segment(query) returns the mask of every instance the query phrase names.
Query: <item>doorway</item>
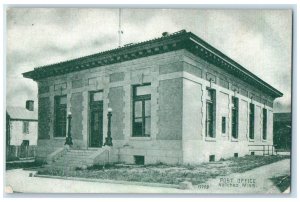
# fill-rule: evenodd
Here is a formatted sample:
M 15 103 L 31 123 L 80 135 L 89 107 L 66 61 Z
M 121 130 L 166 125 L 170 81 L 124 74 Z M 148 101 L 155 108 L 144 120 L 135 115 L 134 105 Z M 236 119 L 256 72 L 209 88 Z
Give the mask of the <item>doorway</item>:
M 90 119 L 89 128 L 89 132 L 90 130 L 89 137 L 89 147 L 102 147 L 103 143 L 103 92 L 101 91 L 93 91 L 95 92 L 90 92 L 90 102 L 89 104 L 90 108 L 89 121 Z
M 25 158 L 29 157 L 29 140 L 23 140 L 20 148 L 21 152 L 20 150 L 20 158 Z

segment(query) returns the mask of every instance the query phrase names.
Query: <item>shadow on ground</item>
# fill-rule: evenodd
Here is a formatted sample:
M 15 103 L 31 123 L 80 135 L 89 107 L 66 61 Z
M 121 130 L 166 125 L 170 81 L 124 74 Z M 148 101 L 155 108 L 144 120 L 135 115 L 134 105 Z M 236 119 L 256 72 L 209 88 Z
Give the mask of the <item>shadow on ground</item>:
M 288 189 L 289 186 L 290 188 L 291 183 L 291 179 L 290 175 L 283 175 L 285 176 L 280 176 L 271 178 L 271 180 L 278 189 L 282 192 L 283 192 Z

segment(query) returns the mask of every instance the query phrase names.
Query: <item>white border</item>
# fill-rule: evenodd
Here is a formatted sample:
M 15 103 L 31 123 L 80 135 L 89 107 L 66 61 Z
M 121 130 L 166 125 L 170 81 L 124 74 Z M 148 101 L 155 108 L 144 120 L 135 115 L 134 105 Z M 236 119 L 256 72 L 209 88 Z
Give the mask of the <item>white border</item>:
M 111 0 L 101 5 L 97 0 L 74 1 L 62 0 L 43 1 L 35 0 L 3 0 L 0 18 L 2 23 L 1 30 L 3 41 L 3 45 L 0 52 L 2 56 L 3 65 L 1 77 L 2 77 L 2 82 L 1 89 L 3 97 L 0 109 L 4 117 L 0 122 L 1 129 L 4 133 L 5 115 L 5 94 L 6 79 L 5 60 L 6 56 L 4 55 L 6 46 L 5 33 L 5 8 L 9 6 L 26 7 L 71 7 L 121 7 L 144 7 L 159 8 L 163 7 L 170 8 L 195 8 L 199 7 L 206 8 L 233 8 L 237 9 L 243 6 L 243 9 L 252 8 L 271 8 L 275 9 L 286 8 L 292 8 L 294 9 L 293 52 L 293 100 L 293 163 L 292 171 L 293 179 L 293 194 L 284 196 L 284 195 L 273 196 L 267 195 L 214 195 L 210 194 L 200 195 L 193 194 L 187 195 L 152 195 L 148 194 L 144 195 L 111 195 L 98 195 L 92 194 L 93 195 L 48 194 L 44 195 L 37 194 L 15 195 L 11 196 L 7 195 L 2 195 L 2 197 L 13 197 L 17 200 L 28 201 L 40 201 L 41 196 L 43 201 L 53 200 L 45 197 L 54 197 L 61 200 L 82 201 L 82 198 L 89 197 L 94 197 L 88 199 L 93 201 L 106 200 L 116 197 L 120 200 L 124 201 L 141 201 L 137 198 L 141 196 L 143 201 L 152 201 L 153 197 L 158 198 L 165 198 L 159 200 L 169 200 L 174 202 L 184 200 L 185 197 L 191 200 L 199 201 L 198 197 L 205 198 L 206 201 L 213 201 L 222 198 L 222 202 L 231 202 L 237 200 L 241 197 L 245 200 L 251 201 L 260 199 L 264 201 L 285 200 L 289 200 L 294 201 L 298 200 L 296 192 L 300 193 L 299 188 L 295 186 L 297 181 L 296 170 L 299 160 L 296 146 L 300 138 L 296 139 L 298 121 L 297 120 L 297 116 L 298 112 L 297 107 L 297 99 L 298 89 L 296 88 L 298 75 L 296 66 L 298 53 L 296 52 L 298 43 L 297 40 L 297 28 L 299 22 L 297 12 L 298 0 L 275 0 L 271 1 L 265 0 L 243 0 L 245 1 L 231 0 L 224 1 L 218 0 L 202 0 L 200 5 L 196 0 L 174 1 L 168 0 L 147 0 L 142 2 L 130 0 L 125 2 L 120 0 Z M 3 175 L 3 168 L 1 165 L 0 171 Z M 4 160 L 2 155 L 1 160 L 2 165 Z M 65 197 L 73 197 L 72 199 L 68 199 Z M 3 154 L 5 154 L 4 149 L 2 147 Z M 21 199 L 20 197 L 25 197 L 25 199 Z M 99 197 L 104 197 L 103 199 L 99 199 Z M 8 198 L 3 199 L 8 201 Z M 18 5 L 11 5 L 13 4 L 20 4 Z M 288 4 L 295 4 L 293 5 L 286 5 Z M 4 142 L 2 139 L 2 146 Z M 130 197 L 136 197 L 133 199 Z

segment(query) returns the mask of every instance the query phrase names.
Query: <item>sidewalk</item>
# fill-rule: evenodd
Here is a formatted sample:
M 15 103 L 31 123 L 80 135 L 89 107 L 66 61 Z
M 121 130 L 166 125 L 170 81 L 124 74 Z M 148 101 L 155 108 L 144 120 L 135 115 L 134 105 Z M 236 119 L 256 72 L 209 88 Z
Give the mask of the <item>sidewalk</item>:
M 215 193 L 245 193 L 252 194 L 257 193 L 265 194 L 263 193 L 281 194 L 280 190 L 276 187 L 270 179 L 271 178 L 286 175 L 290 175 L 290 159 L 287 159 L 280 161 L 267 165 L 259 167 L 244 173 L 236 173 L 226 176 L 220 176 L 215 179 L 209 180 L 206 184 L 210 186 L 209 190 L 214 190 Z M 197 191 L 203 193 L 207 193 L 204 189 Z
M 27 171 L 20 169 L 6 171 L 6 185 L 11 186 L 12 190 L 16 192 L 29 193 L 169 193 L 190 192 L 190 190 L 182 190 L 171 188 L 151 187 L 147 186 L 129 185 L 109 183 L 90 182 L 84 181 L 78 181 L 59 179 L 48 178 L 34 177 L 29 177 L 29 174 L 33 171 Z
M 6 184 L 12 187 L 13 191 L 17 192 L 36 193 L 112 193 L 237 193 L 241 194 L 245 193 L 280 193 L 280 192 L 269 179 L 278 176 L 290 174 L 290 160 L 286 159 L 281 161 L 264 166 L 239 174 L 235 173 L 228 176 L 224 176 L 209 180 L 207 183 L 197 186 L 193 189 L 184 190 L 173 188 L 144 186 L 136 185 L 94 182 L 78 181 L 59 179 L 35 177 L 29 177 L 29 174 L 33 171 L 25 171 L 20 169 L 10 170 L 6 172 Z

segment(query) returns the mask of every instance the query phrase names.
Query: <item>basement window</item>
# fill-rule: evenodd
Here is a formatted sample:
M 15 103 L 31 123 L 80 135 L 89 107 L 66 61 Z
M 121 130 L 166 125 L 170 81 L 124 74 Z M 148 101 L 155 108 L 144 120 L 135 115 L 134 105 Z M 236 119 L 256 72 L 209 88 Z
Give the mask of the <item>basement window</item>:
M 234 153 L 234 157 L 237 158 L 238 157 L 238 153 Z
M 251 152 L 251 155 L 255 155 L 255 152 Z
M 136 165 L 144 165 L 144 158 L 145 160 L 144 156 L 140 156 L 136 155 L 134 157 L 134 161 Z
M 209 155 L 209 162 L 214 162 L 215 160 L 215 155 Z

